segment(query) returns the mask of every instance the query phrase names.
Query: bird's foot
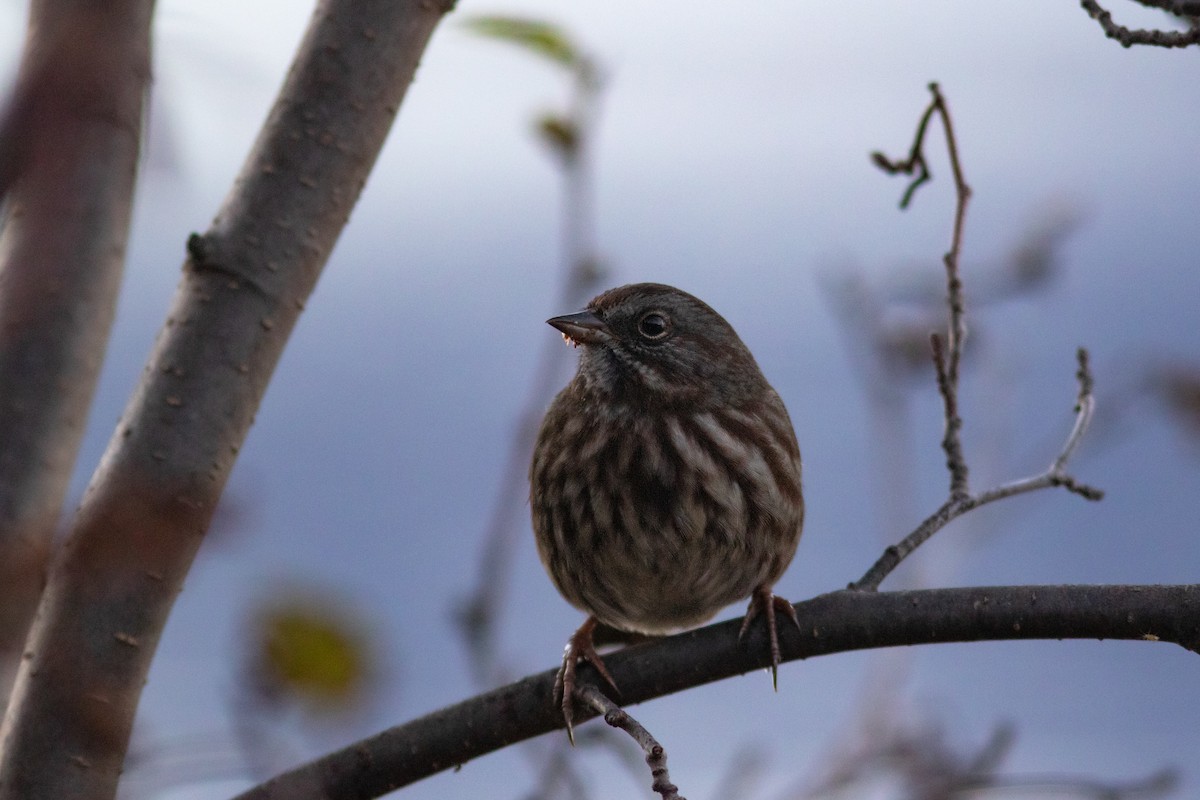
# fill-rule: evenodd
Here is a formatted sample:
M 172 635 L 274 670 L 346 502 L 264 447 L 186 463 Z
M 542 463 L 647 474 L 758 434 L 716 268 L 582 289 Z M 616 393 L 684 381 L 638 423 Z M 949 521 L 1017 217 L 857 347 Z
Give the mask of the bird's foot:
M 597 671 L 615 691 L 619 692 L 617 685 L 594 647 L 593 632 L 598 623 L 596 617 L 590 616 L 569 639 L 564 649 L 562 664 L 556 676 L 554 687 L 554 698 L 560 704 L 570 742 L 574 745 L 573 720 L 573 694 L 576 683 L 576 673 L 579 662 L 584 661 L 590 662 Z
M 770 586 L 763 586 L 756 589 L 752 596 L 739 633 L 739 642 L 745 634 L 754 618 L 761 613 L 765 615 L 768 628 L 771 659 L 771 668 L 773 687 L 777 692 L 778 686 L 777 674 L 781 658 L 777 629 L 776 610 L 785 613 L 800 630 L 800 624 L 794 606 L 784 598 L 774 595 Z

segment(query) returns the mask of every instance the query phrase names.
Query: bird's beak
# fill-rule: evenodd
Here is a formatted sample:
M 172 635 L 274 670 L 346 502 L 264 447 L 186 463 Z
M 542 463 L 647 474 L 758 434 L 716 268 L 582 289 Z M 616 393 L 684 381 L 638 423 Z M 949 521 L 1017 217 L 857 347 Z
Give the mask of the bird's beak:
M 560 331 L 567 342 L 573 345 L 598 343 L 603 340 L 609 329 L 602 319 L 592 312 L 586 310 L 573 314 L 555 317 L 547 320 L 548 324 Z

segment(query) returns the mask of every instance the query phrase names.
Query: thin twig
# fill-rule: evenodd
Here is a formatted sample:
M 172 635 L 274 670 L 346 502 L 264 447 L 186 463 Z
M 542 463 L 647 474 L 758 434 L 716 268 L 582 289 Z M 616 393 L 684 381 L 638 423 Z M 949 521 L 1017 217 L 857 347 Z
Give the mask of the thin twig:
M 1051 471 L 1057 474 L 1063 474 L 1067 462 L 1073 454 L 1090 423 L 1094 410 L 1094 399 L 1093 395 L 1094 383 L 1090 368 L 1088 351 L 1082 347 L 1077 349 L 1077 357 L 1078 369 L 1076 375 L 1079 387 L 1075 410 L 1076 416 L 1075 424 L 1059 455 L 1052 464 Z
M 957 411 L 957 394 L 959 383 L 959 368 L 963 348 L 967 335 L 965 320 L 965 301 L 959 267 L 967 204 L 972 193 L 964 178 L 956 140 L 948 108 L 936 81 L 928 87 L 933 96 L 931 107 L 936 110 L 942 120 L 947 149 L 955 183 L 956 201 L 951 244 L 943 259 L 946 272 L 949 319 L 948 338 L 945 356 L 944 381 L 939 377 L 939 385 L 946 399 L 947 416 L 945 421 L 944 444 L 951 478 L 950 493 L 952 499 L 965 497 L 969 493 L 967 464 L 963 453 L 961 439 L 962 420 Z
M 958 411 L 957 390 L 950 376 L 941 337 L 934 332 L 930 338 L 938 388 L 944 404 L 944 430 L 942 446 L 946 456 L 946 465 L 951 477 L 950 492 L 951 500 L 962 500 L 969 496 L 968 481 L 968 469 L 962 447 L 960 433 L 963 423 Z
M 678 794 L 678 788 L 671 782 L 666 763 L 667 757 L 665 750 L 649 732 L 634 718 L 608 698 L 591 684 L 583 684 L 576 687 L 574 691 L 575 697 L 601 714 L 608 725 L 622 730 L 629 734 L 642 749 L 653 779 L 652 790 L 660 795 L 665 800 L 687 800 Z
M 957 517 L 988 503 L 1026 493 L 1053 487 L 1061 487 L 1086 499 L 1095 501 L 1103 498 L 1103 491 L 1081 482 L 1066 472 L 1066 465 L 1088 428 L 1094 410 L 1094 399 L 1091 393 L 1093 382 L 1088 365 L 1087 351 L 1081 347 L 1077 353 L 1080 367 L 1076 375 L 1079 381 L 1079 393 L 1075 407 L 1076 414 L 1074 423 L 1064 445 L 1051 464 L 1044 472 L 959 498 L 952 497 L 900 542 L 887 548 L 881 556 L 861 578 L 847 587 L 852 590 L 875 591 L 884 578 L 918 547 L 935 533 Z
M 942 119 L 948 154 L 955 183 L 956 203 L 951 246 L 943 258 L 947 275 L 947 299 L 950 316 L 947 371 L 951 386 L 957 391 L 960 359 L 967 334 L 965 323 L 965 303 L 959 267 L 967 205 L 972 191 L 965 181 L 949 111 L 936 81 L 928 87 L 934 97 L 933 104 Z
M 477 578 L 471 594 L 460 605 L 455 616 L 468 646 L 468 659 L 478 686 L 496 685 L 512 678 L 498 654 L 495 640 L 501 614 L 506 610 L 518 535 L 528 530 L 520 516 L 527 508 L 527 471 L 530 454 L 546 407 L 560 383 L 567 352 L 556 335 L 544 337 L 534 375 L 511 438 L 502 476 L 484 534 Z M 555 306 L 560 312 L 580 307 L 605 274 L 596 256 L 592 142 L 597 128 L 603 89 L 602 70 L 595 58 L 571 48 L 572 92 L 569 110 L 558 120 L 573 133 L 568 137 L 554 140 L 561 166 L 566 198 L 562 210 L 562 286 Z
M 944 405 L 944 432 L 942 444 L 950 477 L 949 499 L 898 544 L 890 546 L 859 580 L 849 585 L 849 589 L 871 591 L 910 554 L 936 532 L 962 514 L 993 501 L 1044 488 L 1062 487 L 1089 500 L 1098 500 L 1104 495 L 1101 491 L 1078 481 L 1066 472 L 1066 465 L 1088 427 L 1094 409 L 1093 382 L 1086 350 L 1081 348 L 1077 351 L 1079 388 L 1075 409 L 1075 422 L 1065 444 L 1047 470 L 1042 473 L 974 494 L 969 489 L 967 464 L 961 442 L 962 419 L 958 407 L 958 383 L 962 346 L 967 334 L 963 285 L 959 272 L 966 209 L 971 193 L 963 174 L 955 135 L 947 105 L 937 83 L 930 83 L 929 88 L 933 98 L 921 117 L 908 161 L 895 164 L 880 154 L 875 154 L 876 164 L 893 173 L 916 164 L 924 165 L 923 145 L 928 123 L 935 112 L 941 117 L 956 190 L 956 203 L 951 244 L 943 259 L 946 272 L 949 322 L 946 342 L 935 332 L 930 338 L 938 389 Z
M 908 159 L 894 162 L 878 151 L 871 156 L 876 164 L 890 174 L 911 174 L 918 169 L 918 176 L 909 186 L 901 202 L 901 208 L 906 208 L 917 187 L 929 179 L 924 147 L 929 123 L 935 113 L 941 118 L 956 192 L 956 203 L 950 247 L 943 257 L 946 273 L 949 322 L 945 345 L 935 336 L 932 341 L 938 384 L 945 406 L 945 427 L 943 443 L 951 479 L 950 494 L 952 499 L 962 499 L 969 495 L 968 477 L 969 471 L 962 449 L 961 436 L 962 419 L 957 412 L 957 395 L 962 351 L 967 335 L 964 292 L 959 268 L 967 205 L 972 192 L 964 177 L 953 127 L 947 104 L 938 84 L 934 82 L 928 86 L 932 99 L 920 118 Z
M 881 169 L 890 174 L 902 174 L 916 177 L 911 181 L 901 199 L 899 205 L 902 210 L 908 207 L 917 189 L 932 177 L 923 153 L 923 143 L 928 124 L 935 110 L 935 105 L 931 103 L 920 118 L 908 158 L 903 160 L 892 160 L 879 150 L 871 154 L 872 161 Z
M 1081 0 L 1081 6 L 1101 27 L 1107 37 L 1116 40 L 1124 47 L 1128 48 L 1134 45 L 1145 45 L 1172 48 L 1181 48 L 1200 44 L 1200 25 L 1195 24 L 1194 18 L 1200 15 L 1200 4 L 1193 2 L 1153 2 L 1149 0 L 1139 0 L 1140 4 L 1162 9 L 1179 17 L 1192 17 L 1190 30 L 1181 32 L 1155 29 L 1132 29 L 1115 23 L 1110 12 L 1105 9 L 1095 0 Z

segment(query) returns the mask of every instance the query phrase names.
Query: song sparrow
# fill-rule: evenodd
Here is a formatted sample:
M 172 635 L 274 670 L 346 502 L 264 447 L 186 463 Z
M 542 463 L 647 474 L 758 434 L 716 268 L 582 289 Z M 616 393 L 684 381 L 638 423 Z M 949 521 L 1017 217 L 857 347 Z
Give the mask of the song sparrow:
M 589 660 L 609 683 L 617 688 L 593 645 L 592 634 L 598 622 L 629 633 L 663 634 L 703 623 L 729 603 L 752 596 L 741 631 L 761 612 L 769 625 L 773 679 L 780 659 L 774 612 L 781 610 L 796 620 L 793 606 L 770 591 L 793 557 L 801 533 L 804 511 L 799 450 L 787 410 L 727 320 L 699 299 L 668 285 L 642 283 L 611 289 L 592 300 L 584 311 L 547 320 L 571 343 L 582 348 L 577 374 L 549 406 L 539 433 L 530 470 L 532 521 L 541 560 L 562 596 L 590 615 L 567 644 L 555 687 L 572 741 L 572 698 L 577 662 Z

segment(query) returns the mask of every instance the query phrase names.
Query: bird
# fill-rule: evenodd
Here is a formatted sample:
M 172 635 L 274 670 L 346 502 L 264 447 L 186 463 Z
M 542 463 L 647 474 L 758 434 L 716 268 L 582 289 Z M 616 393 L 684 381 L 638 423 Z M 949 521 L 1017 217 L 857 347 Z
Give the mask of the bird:
M 567 642 L 554 691 L 573 744 L 573 694 L 579 662 L 588 661 L 615 690 L 617 685 L 595 648 L 593 634 L 600 623 L 621 632 L 658 636 L 698 626 L 732 603 L 750 597 L 739 639 L 759 614 L 767 619 L 773 684 L 781 661 L 775 613 L 781 611 L 800 627 L 794 607 L 771 590 L 793 559 L 803 529 L 804 511 L 799 447 L 787 409 L 732 326 L 706 303 L 685 291 L 659 283 L 636 283 L 603 291 L 581 311 L 547 320 L 580 354 L 576 374 L 548 406 L 537 436 L 530 467 L 530 509 L 537 550 L 550 579 L 564 598 L 589 616 Z

